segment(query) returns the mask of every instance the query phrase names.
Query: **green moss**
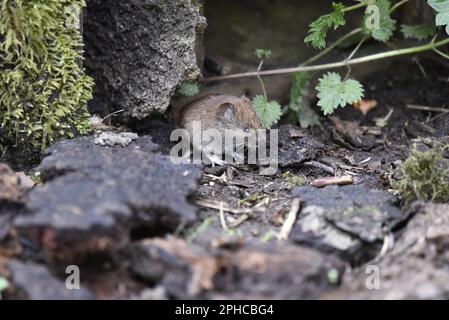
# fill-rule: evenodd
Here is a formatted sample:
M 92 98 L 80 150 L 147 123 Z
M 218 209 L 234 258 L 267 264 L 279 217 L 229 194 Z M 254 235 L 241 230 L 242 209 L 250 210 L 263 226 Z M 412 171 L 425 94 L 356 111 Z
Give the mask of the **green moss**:
M 294 175 L 292 174 L 288 171 L 283 174 L 282 177 L 286 182 L 294 186 L 299 187 L 304 186 L 308 184 L 308 181 L 306 177 L 301 175 Z
M 449 161 L 443 157 L 443 151 L 449 147 L 436 146 L 429 151 L 423 152 L 413 150 L 409 157 L 399 169 L 398 180 L 393 182 L 393 187 L 399 190 L 405 203 L 407 204 L 416 199 L 428 201 L 445 202 L 449 200 Z
M 85 5 L 84 0 L 3 0 L 0 9 L 0 124 L 5 130 L 10 144 L 32 151 L 43 149 L 56 140 L 86 133 L 89 129 L 86 105 L 91 98 L 94 81 L 86 75 L 82 67 L 82 39 L 78 29 L 72 22 L 78 19 L 79 10 Z
M 256 201 L 260 199 L 261 195 L 259 192 L 257 192 L 250 195 L 245 198 L 238 201 L 238 205 L 241 206 L 249 207 L 249 206 L 253 205 Z

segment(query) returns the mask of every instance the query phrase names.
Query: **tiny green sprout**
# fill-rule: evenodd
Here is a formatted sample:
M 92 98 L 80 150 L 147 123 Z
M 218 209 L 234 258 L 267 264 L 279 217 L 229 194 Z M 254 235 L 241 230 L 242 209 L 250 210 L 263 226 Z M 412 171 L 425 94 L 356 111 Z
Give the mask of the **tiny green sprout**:
M 327 279 L 329 283 L 334 285 L 339 283 L 340 278 L 340 274 L 338 270 L 334 268 L 331 268 L 327 273 Z
M 272 230 L 270 230 L 265 233 L 265 234 L 261 236 L 260 240 L 262 243 L 266 243 L 271 241 L 274 237 L 275 238 L 276 233 Z
M 206 217 L 201 224 L 195 228 L 191 229 L 187 237 L 187 240 L 190 242 L 194 241 L 197 237 L 206 231 L 214 222 L 216 220 L 215 217 Z
M 375 123 L 378 128 L 385 128 L 387 126 L 390 119 L 394 111 L 395 110 L 391 109 L 390 110 L 386 116 L 382 118 L 376 118 L 374 119 Z
M 9 283 L 7 279 L 3 277 L 0 277 L 0 299 L 2 299 L 2 292 L 6 290 L 9 286 Z
M 258 58 L 260 60 L 268 59 L 272 54 L 272 51 L 270 50 L 260 49 L 256 49 L 255 54 Z

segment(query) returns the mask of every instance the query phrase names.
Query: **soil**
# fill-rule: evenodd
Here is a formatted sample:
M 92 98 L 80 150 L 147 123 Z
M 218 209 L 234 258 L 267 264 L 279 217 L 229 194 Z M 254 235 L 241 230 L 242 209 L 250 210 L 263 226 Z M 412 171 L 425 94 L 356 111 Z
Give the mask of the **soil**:
M 0 244 L 0 275 L 11 279 L 12 287 L 6 293 L 6 298 L 27 297 L 33 298 L 52 297 L 58 294 L 62 268 L 67 260 L 80 259 L 87 273 L 81 297 L 113 298 L 267 298 L 372 297 L 357 285 L 363 282 L 363 266 L 380 260 L 380 266 L 392 274 L 399 248 L 384 251 L 391 238 L 408 241 L 419 234 L 424 212 L 441 216 L 445 209 L 436 205 L 421 204 L 405 207 L 391 189 L 390 180 L 394 171 L 407 156 L 414 143 L 425 144 L 434 139 L 447 143 L 449 135 L 449 114 L 415 110 L 409 106 L 447 107 L 449 85 L 446 66 L 422 57 L 422 61 L 399 64 L 393 70 L 374 74 L 364 82 L 366 98 L 377 100 L 377 107 L 365 115 L 351 107 L 340 109 L 330 118 L 322 118 L 323 128 L 303 129 L 284 123 L 280 123 L 280 169 L 275 175 L 260 175 L 257 167 L 251 166 L 189 168 L 195 173 L 189 178 L 180 170 L 164 164 L 171 145 L 169 138 L 171 126 L 161 121 L 140 122 L 133 127 L 141 137 L 125 148 L 116 146 L 107 149 L 89 144 L 91 138 L 59 143 L 37 169 L 47 173 L 43 185 L 30 191 L 29 198 L 16 214 L 16 220 L 8 219 L 12 229 Z M 93 208 L 98 215 L 89 220 L 62 214 L 59 220 L 53 220 L 51 206 L 63 207 L 65 199 L 70 199 L 71 209 L 80 208 L 86 212 Z M 288 240 L 280 241 L 277 237 L 296 198 L 301 200 L 299 216 Z M 351 175 L 353 183 L 348 186 L 329 186 L 321 189 L 311 186 L 316 178 L 332 178 L 329 168 L 339 175 Z M 48 290 L 42 293 L 17 278 L 25 271 L 48 280 Z M 398 280 L 398 288 L 375 294 L 377 299 L 391 296 L 412 297 L 406 281 Z M 428 298 L 443 298 L 449 289 L 439 287 L 420 294 Z M 438 255 L 427 254 L 423 261 L 407 260 L 409 264 L 431 266 Z M 376 119 L 386 117 L 392 109 L 392 114 L 385 127 L 376 127 Z M 441 228 L 436 246 L 449 237 L 448 229 Z M 22 160 L 7 158 L 13 168 L 23 167 Z M 81 237 L 89 243 L 74 247 L 69 244 Z M 82 194 L 77 191 L 85 182 L 91 189 Z M 124 285 L 116 286 L 107 281 L 109 275 Z M 145 228 L 160 228 L 161 232 L 145 232 Z M 437 270 L 448 278 L 449 272 L 442 267 Z M 112 194 L 100 194 L 111 185 Z M 170 219 L 164 220 L 164 212 L 170 212 Z M 93 268 L 100 262 L 104 269 Z M 176 188 L 169 186 L 183 180 Z M 168 193 L 176 200 L 170 203 Z M 425 220 L 429 231 L 431 221 Z M 146 172 L 138 171 L 141 164 Z M 106 160 L 112 154 L 114 161 Z M 428 284 L 435 280 L 425 278 Z

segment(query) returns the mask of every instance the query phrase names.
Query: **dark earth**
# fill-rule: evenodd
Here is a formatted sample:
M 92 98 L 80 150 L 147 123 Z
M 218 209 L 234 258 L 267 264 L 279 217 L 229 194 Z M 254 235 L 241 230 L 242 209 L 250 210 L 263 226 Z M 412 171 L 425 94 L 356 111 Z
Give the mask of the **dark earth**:
M 57 143 L 47 151 L 39 165 L 11 157 L 5 160 L 15 172 L 3 165 L 0 171 L 0 274 L 12 284 L 3 294 L 3 298 L 60 299 L 181 299 L 218 298 L 222 299 L 403 298 L 447 298 L 449 294 L 448 244 L 449 236 L 448 205 L 416 202 L 406 206 L 391 187 L 394 171 L 406 158 L 413 145 L 428 149 L 435 141 L 449 142 L 449 114 L 412 110 L 406 106 L 414 105 L 447 108 L 448 66 L 423 57 L 419 67 L 412 61 L 400 64 L 401 72 L 379 72 L 364 81 L 367 99 L 375 99 L 379 105 L 365 116 L 351 107 L 339 110 L 330 119 L 322 117 L 323 128 L 302 129 L 289 124 L 279 124 L 279 170 L 275 175 L 261 176 L 256 166 L 200 167 L 190 165 L 174 166 L 167 156 L 171 146 L 168 136 L 173 126 L 163 121 L 139 121 L 126 131 L 137 131 L 139 137 L 127 145 L 102 146 L 94 143 L 98 134 Z M 286 241 L 277 238 L 295 199 L 301 200 L 298 218 Z M 372 264 L 378 266 L 382 273 L 382 290 L 367 290 L 365 267 Z M 66 269 L 67 265 L 78 265 L 81 271 L 81 290 L 65 290 Z M 332 176 L 351 175 L 353 183 L 316 188 L 316 179 Z M 16 172 L 23 170 L 30 176 L 40 174 L 36 184 Z M 375 119 L 386 117 L 391 110 L 392 114 L 383 127 Z

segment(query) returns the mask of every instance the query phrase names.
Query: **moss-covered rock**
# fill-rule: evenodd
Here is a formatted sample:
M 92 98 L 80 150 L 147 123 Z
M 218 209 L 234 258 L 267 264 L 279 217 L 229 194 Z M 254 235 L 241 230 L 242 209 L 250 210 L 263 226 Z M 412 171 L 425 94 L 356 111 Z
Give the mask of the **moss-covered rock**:
M 449 160 L 443 157 L 445 150 L 449 150 L 449 145 L 436 145 L 431 149 L 424 151 L 413 149 L 410 155 L 404 163 L 399 169 L 399 173 L 398 180 L 393 182 L 393 187 L 399 190 L 403 199 L 405 204 L 409 204 L 414 200 L 419 200 L 439 202 L 445 202 L 449 201 Z
M 78 21 L 80 10 L 85 4 L 85 0 L 1 0 L 0 5 L 0 124 L 3 129 L 3 136 L 0 140 L 0 149 L 13 145 L 24 150 L 41 150 L 58 139 L 85 133 L 89 129 L 86 105 L 91 96 L 94 81 L 85 74 L 82 65 L 82 39 L 80 34 Z

